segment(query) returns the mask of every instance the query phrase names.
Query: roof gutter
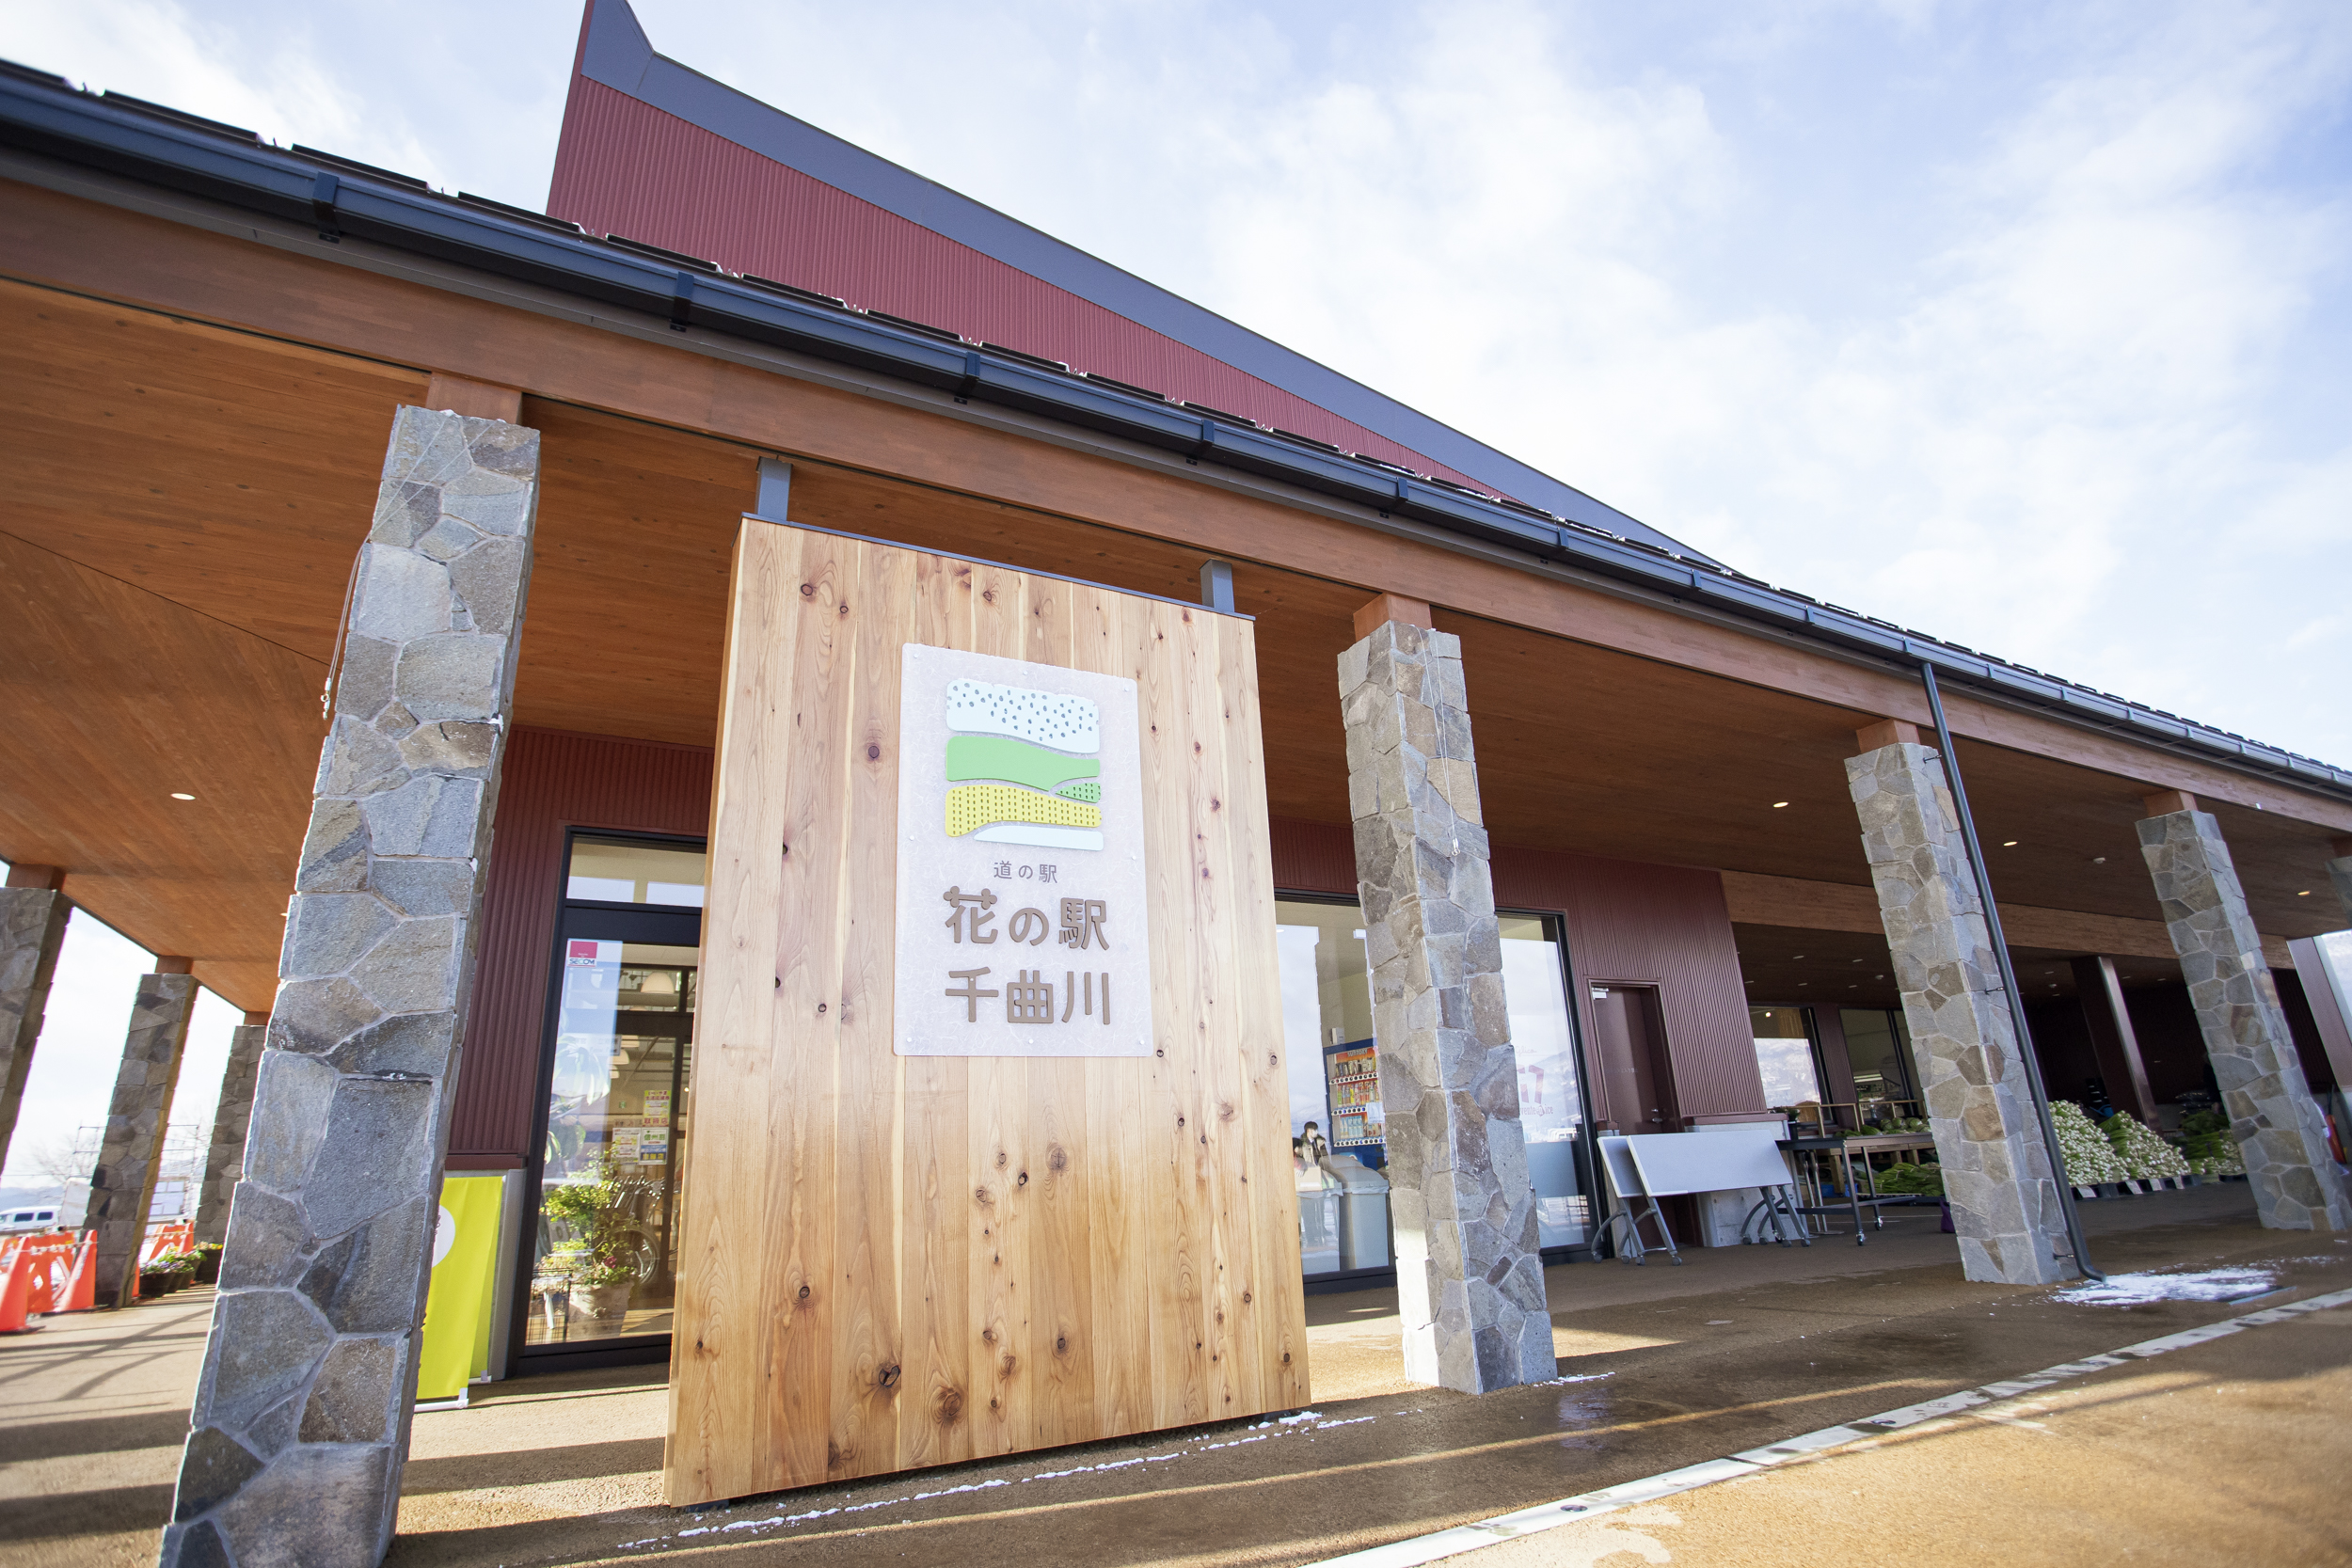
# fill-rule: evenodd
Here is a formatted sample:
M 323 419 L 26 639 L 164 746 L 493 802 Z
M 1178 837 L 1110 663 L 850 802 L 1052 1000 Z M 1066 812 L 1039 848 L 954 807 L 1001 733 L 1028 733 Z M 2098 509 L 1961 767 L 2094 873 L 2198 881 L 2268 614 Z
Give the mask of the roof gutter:
M 61 80 L 14 69 L 0 74 L 0 144 L 303 225 L 329 240 L 352 238 L 802 355 L 1075 426 L 1402 517 L 1459 536 L 1700 604 L 1786 638 L 1790 634 L 1915 670 L 1921 665 L 1987 694 L 2317 792 L 2352 800 L 2352 772 L 2109 696 L 1775 587 L 1720 566 L 1278 433 L 1146 396 L 1034 361 L 889 325 L 819 296 L 723 273 L 706 261 L 587 234 L 572 225 L 470 198 L 443 196 L 405 178 L 321 154 L 264 145 L 249 133 L 76 90 Z

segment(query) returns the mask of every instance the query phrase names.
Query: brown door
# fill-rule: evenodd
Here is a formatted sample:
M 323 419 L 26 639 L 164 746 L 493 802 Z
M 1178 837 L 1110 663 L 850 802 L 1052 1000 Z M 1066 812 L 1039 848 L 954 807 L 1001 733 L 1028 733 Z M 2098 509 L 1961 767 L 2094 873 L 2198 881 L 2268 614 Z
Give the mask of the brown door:
M 1675 1132 L 1678 1127 L 1671 1072 L 1663 1048 L 1663 1034 L 1659 1025 L 1658 999 L 1655 987 L 1596 985 L 1592 990 L 1597 1050 L 1606 1093 L 1609 1120 L 1623 1133 Z

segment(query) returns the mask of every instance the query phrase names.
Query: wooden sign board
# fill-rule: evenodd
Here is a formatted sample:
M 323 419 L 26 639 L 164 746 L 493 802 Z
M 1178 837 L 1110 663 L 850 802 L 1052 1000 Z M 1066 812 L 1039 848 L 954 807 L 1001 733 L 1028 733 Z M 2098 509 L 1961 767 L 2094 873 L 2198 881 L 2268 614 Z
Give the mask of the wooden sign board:
M 680 1505 L 1290 1408 L 1308 1401 L 1303 1291 L 1291 1171 L 1270 862 L 1251 623 L 1199 608 L 747 517 L 735 559 L 713 809 L 674 1338 L 666 1493 Z M 1116 839 L 1134 842 L 1133 879 L 1104 859 Z M 1006 821 L 1070 831 L 976 838 Z M 977 781 L 995 792 L 951 800 L 936 788 Z M 1011 747 L 947 747 L 973 734 L 1020 741 Z

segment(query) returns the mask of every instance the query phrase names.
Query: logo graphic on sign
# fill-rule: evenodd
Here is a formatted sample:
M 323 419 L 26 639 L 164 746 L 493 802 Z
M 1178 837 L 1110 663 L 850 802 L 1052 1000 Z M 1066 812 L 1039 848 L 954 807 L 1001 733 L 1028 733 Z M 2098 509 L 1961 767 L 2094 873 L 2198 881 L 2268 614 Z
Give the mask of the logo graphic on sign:
M 970 835 L 980 841 L 1099 851 L 1104 847 L 1099 774 L 1100 721 L 1097 705 L 1084 698 L 966 679 L 948 684 L 946 724 L 955 733 L 946 745 L 946 828 L 951 837 Z
M 1147 1056 L 1152 1051 L 1139 739 L 1135 682 L 1118 677 L 910 643 L 902 650 L 895 1048 L 900 1055 Z

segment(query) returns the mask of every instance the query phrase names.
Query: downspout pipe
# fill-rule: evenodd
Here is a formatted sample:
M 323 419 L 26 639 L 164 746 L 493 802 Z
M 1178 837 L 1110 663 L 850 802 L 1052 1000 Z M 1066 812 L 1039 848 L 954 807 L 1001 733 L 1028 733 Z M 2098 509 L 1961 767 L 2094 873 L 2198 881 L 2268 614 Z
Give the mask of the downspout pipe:
M 1933 668 L 1923 661 L 1921 671 L 1942 757 L 1989 930 L 1989 936 L 2008 999 L 2026 1081 L 2049 1157 L 2072 1250 L 2082 1276 L 2103 1284 L 2107 1277 L 2092 1264 L 2057 1136 L 2048 1098 L 1989 877 L 1989 870 L 1974 825 L 1951 735 L 1947 725 Z

